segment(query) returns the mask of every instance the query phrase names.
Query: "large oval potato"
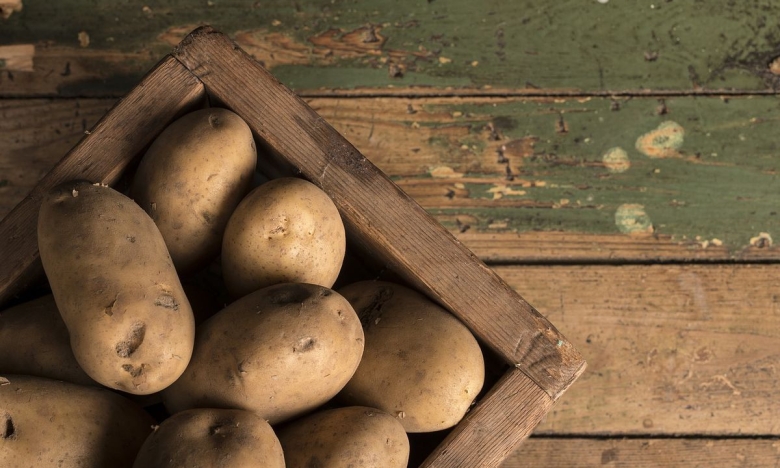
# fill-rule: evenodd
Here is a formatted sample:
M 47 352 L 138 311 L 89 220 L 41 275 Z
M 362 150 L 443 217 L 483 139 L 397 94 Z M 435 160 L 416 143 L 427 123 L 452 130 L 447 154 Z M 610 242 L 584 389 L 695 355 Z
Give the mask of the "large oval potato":
M 279 439 L 282 445 L 287 468 L 341 468 L 345 467 L 358 468 L 406 468 L 410 450 L 409 441 L 403 427 L 393 416 L 376 409 L 365 407 L 345 407 L 318 412 L 295 421 L 286 426 L 279 431 Z
M 43 378 L 8 374 L 0 376 L 0 466 L 19 468 L 114 468 L 131 467 L 135 457 L 155 422 L 147 413 L 130 401 L 110 391 L 96 387 L 87 387 Z
M 164 421 L 145 441 L 138 454 L 133 467 L 140 468 L 285 468 L 284 457 L 281 446 L 271 426 L 264 420 L 252 412 L 233 409 L 193 409 L 178 413 Z
M 23 374 L 60 380 L 83 385 L 98 385 L 81 368 L 73 354 L 70 344 L 68 332 L 51 294 L 0 312 L 0 373 Z
M 250 189 L 257 162 L 256 148 L 250 128 L 238 115 L 226 109 L 208 108 L 189 113 L 170 124 L 155 140 L 142 159 L 134 178 L 130 195 L 152 217 L 164 238 L 174 264 L 179 272 L 188 273 L 204 266 L 218 255 L 225 227 L 232 212 Z
M 184 293 L 162 237 L 150 217 L 131 200 L 111 188 L 80 181 L 60 185 L 51 191 L 42 203 L 38 225 L 38 240 L 41 259 L 58 308 L 69 331 L 71 347 L 78 363 L 91 378 L 105 386 L 135 394 L 151 394 L 168 386 L 182 374 L 191 356 L 194 339 L 194 322 L 192 310 Z
M 295 178 L 279 178 L 266 183 L 252 191 L 238 206 L 229 221 L 224 236 L 222 254 L 223 274 L 228 291 L 234 297 L 239 297 L 266 286 L 286 282 L 310 283 L 330 288 L 337 278 L 343 262 L 346 249 L 345 230 L 339 213 L 332 200 L 318 187 L 307 181 Z
M 397 417 L 408 432 L 428 432 L 446 429 L 455 425 L 462 419 L 483 386 L 485 372 L 482 352 L 474 336 L 460 321 L 447 311 L 416 291 L 393 283 L 378 281 L 363 281 L 346 286 L 338 291 L 352 304 L 363 325 L 366 341 L 364 355 L 357 372 L 339 395 L 349 404 L 379 408 Z
M 253 411 L 273 424 L 280 422 L 315 408 L 335 396 L 351 377 L 358 365 L 363 351 L 363 332 L 358 318 L 349 303 L 336 292 L 318 285 L 285 283 L 259 290 L 236 301 L 202 324 L 198 329 L 192 361 L 180 379 L 163 392 L 163 401 L 172 413 L 195 407 L 238 408 Z

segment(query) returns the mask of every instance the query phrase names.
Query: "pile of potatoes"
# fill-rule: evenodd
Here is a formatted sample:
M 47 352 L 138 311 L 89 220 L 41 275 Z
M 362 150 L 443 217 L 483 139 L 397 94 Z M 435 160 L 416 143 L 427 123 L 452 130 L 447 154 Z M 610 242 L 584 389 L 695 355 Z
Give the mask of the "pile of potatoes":
M 127 195 L 93 181 L 73 181 L 58 186 L 42 201 L 38 226 L 39 252 L 53 294 L 0 312 L 0 466 L 17 467 L 343 467 L 406 468 L 409 458 L 408 433 L 437 431 L 453 427 L 465 415 L 483 386 L 485 368 L 480 346 L 466 327 L 445 310 L 421 294 L 400 284 L 368 279 L 332 289 L 339 278 L 346 253 L 345 227 L 332 200 L 319 187 L 299 178 L 277 178 L 253 188 L 257 162 L 256 145 L 247 123 L 227 109 L 209 108 L 187 114 L 165 129 L 143 157 Z M 227 306 L 215 313 L 207 309 L 215 294 L 188 281 L 204 269 L 221 270 Z

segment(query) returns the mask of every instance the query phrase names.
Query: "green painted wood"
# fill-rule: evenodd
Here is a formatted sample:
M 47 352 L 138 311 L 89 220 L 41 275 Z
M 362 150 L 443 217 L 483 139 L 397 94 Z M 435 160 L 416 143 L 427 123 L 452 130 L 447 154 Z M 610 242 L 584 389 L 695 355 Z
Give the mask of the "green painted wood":
M 776 260 L 780 257 L 780 213 L 776 195 L 780 190 L 780 143 L 775 132 L 780 113 L 780 100 L 773 96 L 756 97 L 682 97 L 666 99 L 662 105 L 657 99 L 442 98 L 410 99 L 388 98 L 310 99 L 310 105 L 484 260 L 501 262 L 673 261 Z M 113 100 L 0 100 L 0 216 L 9 211 L 106 110 Z
M 12 70 L 0 54 L 0 95 L 116 96 L 124 93 L 189 30 L 205 22 L 233 36 L 239 44 L 264 63 L 284 82 L 303 93 L 364 88 L 393 92 L 422 86 L 513 93 L 566 92 L 698 92 L 716 89 L 771 93 L 779 84 L 780 63 L 770 66 L 780 53 L 780 4 L 771 0 L 732 1 L 728 0 L 696 1 L 644 0 L 640 2 L 581 0 L 556 1 L 382 0 L 363 2 L 352 0 L 249 1 L 227 0 L 151 0 L 147 1 L 23 0 L 23 9 L 0 21 L 0 45 L 35 43 L 34 72 Z
M 775 97 L 679 97 L 660 101 L 646 98 L 620 99 L 517 99 L 363 100 L 316 101 L 311 104 L 415 198 L 453 230 L 499 235 L 554 231 L 631 239 L 639 246 L 648 239 L 666 239 L 681 246 L 678 258 L 690 258 L 713 250 L 731 258 L 747 258 L 772 246 L 772 237 L 780 236 L 780 209 L 778 205 L 780 146 L 775 130 L 780 114 L 780 101 Z M 504 256 L 495 260 L 523 261 L 510 251 L 523 243 L 505 246 Z M 645 260 L 660 260 L 650 254 Z

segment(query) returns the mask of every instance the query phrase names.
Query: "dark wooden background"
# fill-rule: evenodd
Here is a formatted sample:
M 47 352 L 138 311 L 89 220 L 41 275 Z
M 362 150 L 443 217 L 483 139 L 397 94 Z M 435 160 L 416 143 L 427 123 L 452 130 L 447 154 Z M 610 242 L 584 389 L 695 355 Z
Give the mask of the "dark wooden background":
M 780 251 L 772 237 L 780 238 L 780 100 L 780 3 L 771 1 L 573 0 L 550 1 L 384 0 L 359 1 L 117 0 L 0 0 L 0 217 L 4 216 L 98 119 L 189 31 L 206 22 L 227 33 L 289 86 L 552 321 L 584 354 L 590 366 L 506 467 L 667 466 L 780 467 Z

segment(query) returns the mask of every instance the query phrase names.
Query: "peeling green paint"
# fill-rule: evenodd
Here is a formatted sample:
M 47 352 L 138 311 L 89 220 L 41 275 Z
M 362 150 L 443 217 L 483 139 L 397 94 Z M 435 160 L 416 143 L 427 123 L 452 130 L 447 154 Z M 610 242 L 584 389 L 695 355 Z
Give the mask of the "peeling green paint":
M 509 181 L 504 178 L 504 166 L 466 158 L 452 168 L 464 174 L 469 199 L 481 201 L 479 205 L 455 209 L 441 207 L 430 210 L 445 219 L 460 215 L 475 219 L 471 229 L 490 231 L 499 218 L 507 231 L 553 230 L 605 234 L 632 233 L 656 234 L 697 243 L 702 248 L 720 243 L 734 251 L 744 248 L 762 231 L 780 236 L 780 208 L 777 195 L 780 191 L 780 143 L 774 130 L 780 119 L 780 99 L 773 97 L 710 98 L 674 98 L 666 100 L 667 115 L 657 115 L 657 100 L 633 98 L 620 101 L 620 111 L 611 110 L 608 99 L 526 100 L 499 101 L 465 105 L 431 105 L 427 111 L 450 114 L 455 111 L 473 115 L 471 126 L 486 125 L 498 116 L 510 116 L 517 123 L 513 128 L 500 132 L 502 141 L 534 137 L 533 153 L 520 158 L 507 155 L 507 164 L 517 171 Z M 685 144 L 676 147 L 680 157 L 652 159 L 633 148 L 637 138 L 671 118 L 685 128 Z M 604 163 L 604 154 L 617 147 L 624 148 L 631 162 L 630 170 L 614 173 Z M 494 197 L 497 182 L 526 193 Z M 569 129 L 567 133 L 556 133 L 556 122 L 562 114 Z M 644 215 L 624 207 L 644 206 Z M 530 185 L 528 181 L 544 181 Z
M 362 3 L 351 0 L 264 1 L 149 0 L 142 3 L 114 0 L 91 2 L 81 0 L 25 0 L 25 8 L 2 23 L 0 44 L 48 42 L 55 45 L 73 47 L 72 59 L 113 66 L 117 73 L 138 77 L 172 47 L 163 37 L 171 32 L 207 23 L 229 34 L 259 30 L 292 40 L 298 49 L 312 47 L 311 37 L 332 29 L 346 31 L 372 24 L 386 40 L 379 55 L 349 55 L 328 59 L 326 54 L 314 54 L 295 63 L 277 67 L 274 72 L 286 83 L 301 91 L 334 88 L 434 86 L 498 87 L 519 90 L 545 89 L 593 91 L 734 89 L 745 90 L 772 90 L 780 81 L 768 66 L 776 56 L 780 35 L 780 4 L 772 0 L 689 2 L 655 2 L 655 8 L 642 8 L 631 2 L 611 2 L 603 5 L 593 1 L 563 0 L 556 2 L 537 0 L 475 2 L 462 0 L 428 2 L 415 0 L 377 0 Z M 141 69 L 127 69 L 114 57 L 102 59 L 94 51 L 116 51 L 130 55 L 141 53 L 147 56 Z M 90 45 L 82 51 L 78 48 L 78 32 L 89 32 Z M 391 61 L 403 65 L 401 74 L 388 72 Z M 102 77 L 110 80 L 112 72 L 108 67 Z M 101 92 L 119 92 L 111 88 Z

